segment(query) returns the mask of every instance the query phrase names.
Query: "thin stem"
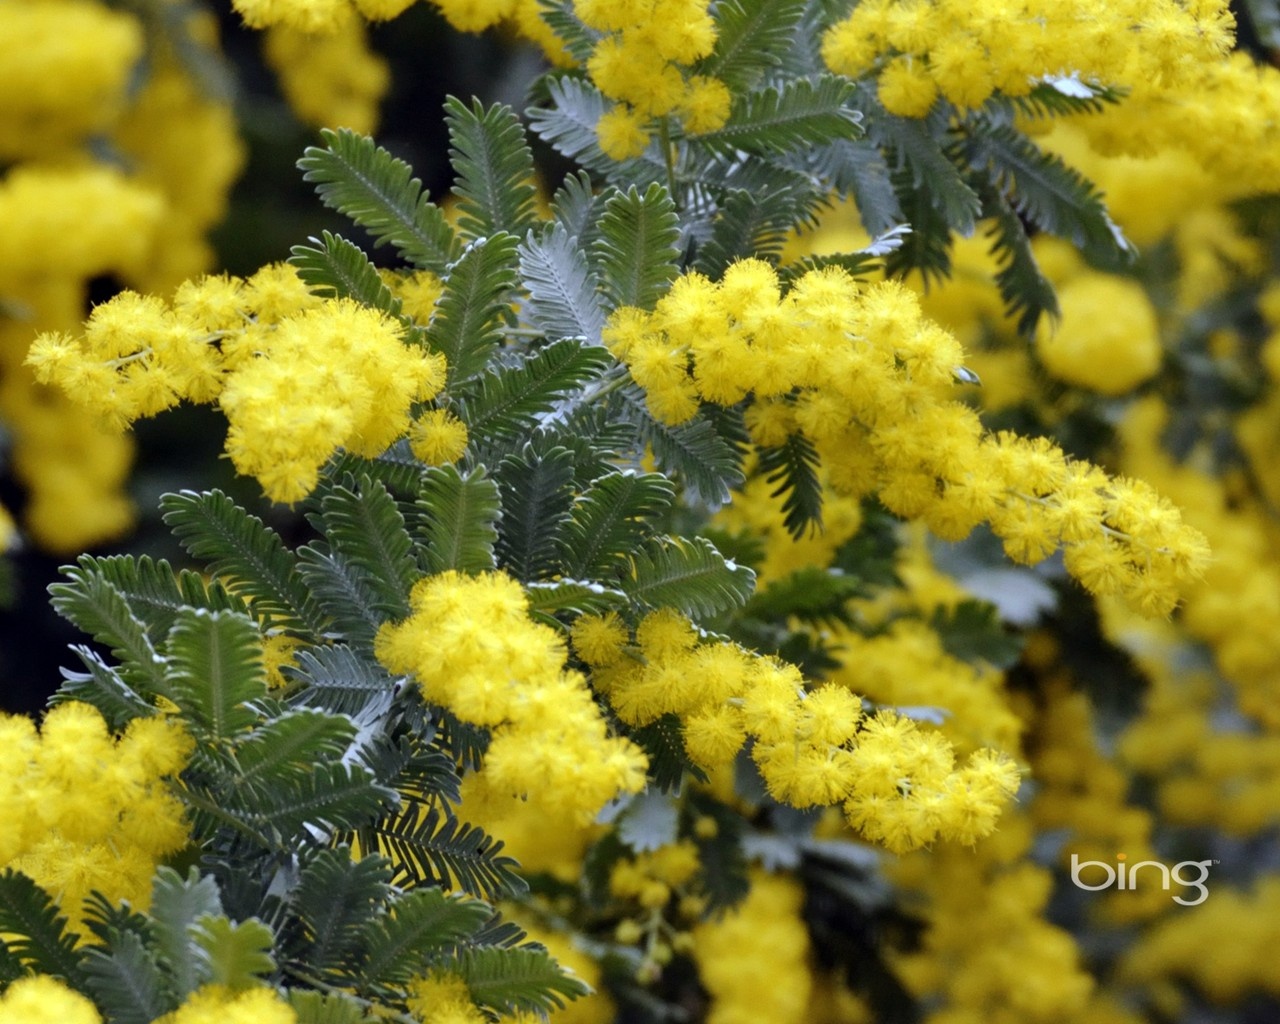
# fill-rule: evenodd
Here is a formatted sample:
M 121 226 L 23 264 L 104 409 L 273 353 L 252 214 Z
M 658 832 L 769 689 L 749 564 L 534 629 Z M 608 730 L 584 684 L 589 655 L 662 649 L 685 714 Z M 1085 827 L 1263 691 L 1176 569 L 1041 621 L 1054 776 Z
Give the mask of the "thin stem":
M 666 170 L 668 190 L 678 212 L 681 207 L 676 181 L 674 157 L 674 147 L 671 137 L 669 117 L 664 115 L 659 121 L 659 136 Z

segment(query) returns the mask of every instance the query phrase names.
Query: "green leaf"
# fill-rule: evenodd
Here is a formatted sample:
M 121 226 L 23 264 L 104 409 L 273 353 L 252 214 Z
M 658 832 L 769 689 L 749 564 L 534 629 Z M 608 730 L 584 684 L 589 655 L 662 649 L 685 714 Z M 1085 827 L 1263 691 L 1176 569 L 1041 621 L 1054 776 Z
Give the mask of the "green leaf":
M 78 560 L 79 567 L 86 572 L 95 571 L 124 595 L 131 610 L 142 620 L 153 643 L 161 641 L 167 634 L 179 610 L 188 607 L 203 607 L 212 610 L 249 611 L 244 602 L 216 582 L 208 582 L 198 573 L 187 570 L 175 574 L 167 560 L 154 560 L 148 556 L 117 555 L 104 557 L 82 555 Z
M 471 243 L 456 262 L 450 265 L 444 279 L 444 293 L 438 301 L 427 335 L 430 348 L 446 357 L 448 383 L 452 385 L 474 376 L 483 370 L 502 339 L 502 316 L 506 312 L 517 277 L 516 238 L 504 233 L 498 233 Z
M 176 993 L 180 999 L 188 995 L 207 979 L 200 970 L 201 964 L 193 949 L 193 929 L 197 920 L 210 915 L 220 915 L 223 911 L 216 882 L 212 876 L 201 876 L 197 868 L 192 866 L 185 879 L 170 867 L 158 867 L 153 882 L 150 915 L 154 923 L 157 951 L 162 962 L 171 973 Z
M 899 248 L 887 254 L 884 264 L 886 274 L 896 276 L 919 270 L 926 287 L 947 278 L 951 270 L 951 233 L 953 226 L 939 210 L 931 194 L 926 190 L 912 186 L 909 172 L 900 170 L 893 174 L 894 186 L 898 194 L 903 214 L 911 228 Z
M 126 683 L 118 671 L 104 662 L 93 650 L 83 645 L 72 645 L 71 650 L 77 655 L 89 671 L 81 673 L 65 668 L 60 669 L 64 681 L 50 700 L 51 704 L 79 701 L 93 705 L 102 715 L 112 730 L 123 730 L 132 719 L 156 715 L 157 708 Z
M 521 280 L 531 296 L 523 308 L 523 315 L 550 339 L 580 337 L 592 344 L 599 344 L 605 318 L 599 295 L 599 283 L 590 265 L 578 236 L 570 233 L 563 223 L 557 222 L 548 226 L 539 234 L 531 234 L 519 247 Z
M 573 507 L 559 538 L 561 564 L 569 577 L 584 579 L 612 577 L 627 558 L 654 530 L 654 521 L 667 514 L 676 494 L 671 483 L 664 475 L 624 470 L 607 474 L 594 481 L 583 493 Z
M 662 792 L 675 792 L 679 790 L 686 774 L 700 781 L 706 781 L 707 775 L 690 760 L 686 752 L 683 739 L 683 725 L 679 717 L 673 714 L 665 714 L 656 720 L 629 732 L 629 738 L 643 749 L 649 760 L 648 772 L 650 784 Z
M 299 276 L 313 293 L 340 298 L 349 298 L 397 317 L 401 314 L 401 304 L 378 273 L 376 268 L 360 248 L 346 239 L 325 230 L 321 239 L 308 238 L 317 247 L 294 245 L 288 262 L 298 270 Z
M 850 104 L 856 88 L 852 81 L 841 76 L 825 74 L 814 80 L 794 79 L 735 97 L 728 120 L 722 128 L 695 136 L 690 142 L 715 152 L 780 153 L 805 149 L 840 139 L 855 138 L 859 133 L 861 116 Z
M 801 212 L 796 201 L 783 189 L 766 196 L 737 189 L 730 191 L 722 201 L 712 226 L 710 238 L 700 247 L 695 265 L 698 270 L 714 279 L 719 279 L 731 263 L 740 258 L 755 257 L 774 263 L 779 257 L 788 234 L 801 219 Z
M 398 812 L 360 831 L 362 842 L 367 838 L 371 848 L 389 857 L 395 866 L 394 883 L 408 887 L 431 885 L 460 890 L 494 900 L 522 896 L 529 888 L 517 872 L 518 864 L 512 857 L 502 854 L 503 844 L 478 827 L 464 823 L 446 810 L 417 800 L 404 799 Z
M 660 158 L 648 164 L 643 158 L 617 162 L 606 156 L 600 148 L 596 128 L 599 119 L 612 105 L 586 78 L 562 76 L 546 81 L 551 104 L 546 107 L 531 107 L 525 112 L 535 133 L 556 150 L 583 168 L 609 178 L 647 184 L 663 178 L 665 169 Z
M 381 482 L 366 478 L 359 480 L 355 490 L 340 486 L 329 489 L 322 498 L 320 516 L 324 534 L 334 552 L 348 564 L 363 571 L 365 583 L 373 598 L 372 608 L 389 618 L 402 618 L 409 613 L 409 591 L 419 575 L 414 553 L 414 546 L 396 501 Z
M 495 550 L 498 564 L 519 580 L 530 581 L 552 573 L 557 568 L 556 541 L 573 501 L 574 455 L 568 448 L 556 446 L 543 453 L 536 453 L 529 444 L 522 451 L 504 458 L 495 472 L 503 509 Z
M 420 888 L 407 893 L 393 904 L 389 913 L 372 920 L 365 930 L 366 958 L 359 974 L 365 985 L 402 985 L 424 970 L 430 956 L 463 943 L 492 916 L 492 908 L 482 902 L 468 897 L 447 895 L 437 888 Z
M 601 33 L 587 27 L 576 17 L 571 4 L 562 0 L 542 0 L 539 5 L 539 14 L 560 40 L 579 65 L 585 65 L 590 56 Z
M 868 139 L 842 139 L 829 144 L 812 155 L 811 165 L 831 181 L 835 189 L 843 195 L 852 195 L 863 227 L 870 235 L 880 235 L 903 223 L 904 217 L 892 180 L 890 168 L 881 149 Z
M 743 616 L 773 622 L 785 622 L 791 618 L 821 626 L 837 622 L 847 623 L 851 620 L 846 608 L 847 602 L 866 593 L 863 581 L 838 569 L 826 569 L 810 566 L 792 572 L 757 590 L 744 609 Z
M 677 274 L 679 225 L 673 201 L 663 186 L 652 183 L 643 195 L 633 186 L 626 192 L 616 192 L 608 198 L 600 224 L 600 236 L 594 250 L 601 278 L 601 285 L 610 307 L 631 306 L 650 309 Z
M 479 445 L 522 440 L 568 396 L 595 380 L 616 363 L 606 348 L 579 339 L 567 337 L 547 345 L 515 365 L 497 367 L 480 375 L 465 389 L 460 389 L 455 398 L 461 419 L 466 423 L 472 443 Z
M 714 8 L 717 32 L 716 42 L 712 53 L 697 65 L 697 73 L 721 79 L 736 94 L 755 86 L 766 72 L 782 63 L 779 55 L 789 48 L 793 34 L 805 10 L 805 0 L 724 0 Z
M 355 969 L 364 934 L 376 916 L 382 913 L 391 894 L 391 868 L 385 858 L 374 854 L 353 860 L 349 846 L 319 851 L 301 871 L 298 885 L 290 898 L 303 928 L 295 959 L 322 975 L 332 972 L 350 974 Z
M 170 697 L 181 708 L 186 725 L 214 741 L 225 740 L 253 725 L 259 716 L 247 703 L 265 695 L 267 688 L 261 637 L 252 619 L 236 613 L 189 609 L 179 613 L 166 644 L 169 663 Z
M 312 599 L 328 621 L 324 635 L 340 637 L 353 648 L 371 652 L 376 631 L 386 619 L 385 613 L 375 610 L 377 598 L 370 584 L 367 571 L 349 563 L 342 556 L 325 551 L 323 543 L 314 543 L 297 550 L 298 574 L 306 586 Z
M 453 191 L 458 197 L 458 227 L 473 239 L 503 232 L 522 237 L 536 222 L 533 158 L 520 123 L 510 107 L 498 104 L 487 109 L 475 98 L 470 109 L 459 99 L 450 95 L 444 104 L 450 144 L 449 157 L 457 178 Z
M 278 849 L 293 849 L 299 839 L 340 831 L 352 831 L 375 819 L 398 798 L 395 792 L 377 783 L 371 773 L 361 766 L 352 764 L 318 763 L 306 774 L 284 779 L 277 777 L 268 784 L 245 785 L 224 798 L 226 811 L 259 833 L 279 836 Z
M 819 460 L 817 452 L 810 441 L 801 433 L 794 433 L 780 446 L 763 446 L 759 448 L 759 470 L 774 487 L 770 497 L 784 497 L 782 508 L 786 528 L 793 538 L 800 539 L 813 529 L 820 529 L 823 498 L 821 483 L 818 476 Z
M 323 709 L 338 714 L 357 715 L 367 706 L 380 698 L 389 698 L 395 688 L 395 681 L 383 667 L 371 658 L 362 658 L 347 645 L 338 644 L 329 646 L 319 646 L 299 650 L 295 656 L 296 667 L 286 667 L 282 670 L 289 678 L 306 684 L 290 698 L 295 703 Z
M 755 574 L 748 568 L 726 561 L 707 538 L 664 537 L 651 541 L 632 555 L 632 577 L 621 580 L 620 586 L 637 605 L 650 608 L 673 607 L 693 617 L 713 616 L 745 603 L 753 590 Z
M 1018 331 L 1025 336 L 1032 336 L 1041 317 L 1046 314 L 1056 321 L 1060 314 L 1060 308 L 1052 285 L 1040 270 L 1024 225 L 1003 195 L 991 189 L 986 196 L 986 212 L 992 217 L 989 235 L 992 241 L 991 254 L 995 257 L 998 268 L 995 278 L 1008 313 L 1018 316 Z
M 224 986 L 234 991 L 244 990 L 260 984 L 262 975 L 270 974 L 276 967 L 271 953 L 275 937 L 269 927 L 255 918 L 235 923 L 222 916 L 205 915 L 198 919 L 190 930 L 193 941 L 193 950 L 199 962 L 199 972 L 206 978 L 206 983 Z
M 207 561 L 210 573 L 227 579 L 237 592 L 248 597 L 254 614 L 269 628 L 275 626 L 302 632 L 324 633 L 325 623 L 298 572 L 295 557 L 284 546 L 279 536 L 258 518 L 248 514 L 219 489 L 201 493 L 186 491 L 162 495 L 160 502 L 164 521 L 192 557 Z
M 454 569 L 466 573 L 482 572 L 494 568 L 494 546 L 497 536 L 496 523 L 500 515 L 498 485 L 480 467 L 462 476 L 454 466 L 429 468 L 418 504 L 425 514 L 421 532 L 427 543 L 425 558 L 427 570 L 433 573 Z
M 120 931 L 111 935 L 109 948 L 87 947 L 83 954 L 83 970 L 85 991 L 103 1011 L 112 1024 L 149 1024 L 177 1006 L 177 1001 L 171 990 L 168 977 L 161 971 L 155 954 L 147 949 L 139 935 L 131 931 Z
M 1132 247 L 1107 213 L 1101 194 L 1094 185 L 1055 155 L 1043 151 L 1013 126 L 992 123 L 989 119 L 975 116 L 967 136 L 966 153 L 971 166 L 986 177 L 1008 200 L 1016 212 L 1043 230 L 1069 239 L 1088 253 L 1104 259 L 1116 259 L 1132 253 Z
M 27 876 L 7 867 L 0 875 L 0 934 L 9 952 L 34 972 L 61 978 L 74 988 L 81 987 L 83 981 L 80 956 L 76 949 L 79 936 L 66 930 L 68 920 L 59 913 L 59 907 L 45 891 Z
M 337 760 L 346 753 L 356 736 L 356 727 L 348 717 L 311 709 L 288 710 L 267 720 L 239 743 L 235 751 L 242 780 L 266 779 L 308 772 L 316 762 Z
M 357 456 L 345 451 L 338 452 L 323 470 L 322 477 L 327 480 L 341 480 L 347 475 L 358 479 L 365 476 L 381 481 L 394 495 L 405 496 L 416 495 L 421 484 L 424 465 L 412 452 L 407 441 L 402 439 L 394 444 L 384 452 L 372 458 Z
M 988 664 L 999 669 L 1006 669 L 1016 663 L 1022 653 L 1023 637 L 1006 630 L 995 607 L 985 601 L 963 600 L 949 609 L 938 607 L 930 618 L 930 626 L 938 633 L 944 647 L 952 656 L 977 665 Z
M 609 610 L 614 610 L 627 606 L 627 596 L 622 591 L 591 582 L 568 579 L 529 583 L 526 588 L 531 615 L 551 624 L 559 624 L 551 617 L 557 613 L 585 614 L 599 614 Z
M 144 624 L 133 612 L 123 593 L 105 578 L 92 562 L 82 559 L 80 565 L 61 568 L 70 581 L 49 586 L 52 606 L 58 613 L 111 650 L 112 655 L 120 662 L 119 676 L 130 686 L 145 695 L 166 694 L 168 689 L 162 660 L 153 646 Z
M 924 119 L 899 117 L 886 112 L 872 91 L 864 89 L 859 92 L 858 103 L 866 113 L 869 133 L 872 140 L 886 151 L 892 171 L 898 173 L 895 189 L 916 237 L 925 235 L 922 224 L 910 219 L 911 211 L 903 200 L 908 196 L 916 196 L 921 200 L 911 205 L 918 209 L 924 203 L 936 212 L 949 229 L 967 236 L 972 233 L 981 209 L 980 200 L 964 178 L 946 148 L 947 115 L 940 104 Z
M 1128 92 L 1125 88 L 1081 81 L 1077 75 L 1065 76 L 1047 76 L 1023 95 L 1013 97 L 995 96 L 985 105 L 988 110 L 1003 101 L 1021 116 L 1031 118 L 1046 118 L 1098 113 L 1124 99 Z
M 440 273 L 458 257 L 458 244 L 440 209 L 428 201 L 410 167 L 368 138 L 348 129 L 320 130 L 326 148 L 308 147 L 298 165 L 306 181 L 312 183 L 325 206 L 338 210 L 369 231 L 377 246 L 389 241 L 405 259 L 417 267 Z
M 561 186 L 552 197 L 551 208 L 554 219 L 564 230 L 570 239 L 575 239 L 582 252 L 589 251 L 598 235 L 598 220 L 603 208 L 604 198 L 594 192 L 591 179 L 587 172 L 581 170 L 566 176 Z
M 677 478 L 695 499 L 713 507 L 729 502 L 732 490 L 742 486 L 741 454 L 717 430 L 703 413 L 677 426 L 660 423 L 647 412 L 642 393 L 637 386 L 621 388 L 619 414 L 636 425 L 642 445 L 651 446 L 658 468 L 668 476 Z
M 478 1005 L 509 1014 L 521 1011 L 544 1014 L 563 1007 L 566 1001 L 589 993 L 590 989 L 583 982 L 567 974 L 542 946 L 526 945 L 513 948 L 503 948 L 494 946 L 465 948 L 460 951 L 455 966 L 465 980 L 472 998 Z
M 365 1015 L 364 1004 L 356 997 L 340 993 L 323 993 L 310 989 L 292 988 L 287 991 L 287 1000 L 296 1017 L 296 1024 L 379 1024 L 378 1018 Z

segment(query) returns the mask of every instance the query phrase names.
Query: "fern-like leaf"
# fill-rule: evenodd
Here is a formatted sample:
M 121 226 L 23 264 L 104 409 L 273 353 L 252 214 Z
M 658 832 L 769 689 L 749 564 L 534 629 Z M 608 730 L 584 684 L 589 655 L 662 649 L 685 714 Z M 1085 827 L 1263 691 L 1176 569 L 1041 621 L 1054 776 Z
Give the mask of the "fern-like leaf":
M 616 362 L 605 347 L 567 336 L 542 348 L 516 365 L 499 367 L 484 373 L 456 396 L 460 417 L 467 425 L 469 436 L 479 444 L 521 440 L 566 397 L 600 376 Z
M 732 190 L 722 201 L 707 242 L 700 248 L 696 262 L 697 269 L 714 279 L 720 278 L 731 263 L 737 259 L 753 256 L 772 262 L 780 255 L 784 241 L 799 219 L 797 206 L 785 192 L 761 197 L 743 190 Z
M 567 448 L 556 446 L 539 455 L 527 444 L 523 451 L 504 458 L 495 472 L 503 510 L 495 551 L 500 566 L 522 581 L 531 581 L 551 573 L 556 567 L 556 540 L 573 502 L 574 456 Z
M 504 1014 L 513 1014 L 521 1011 L 542 1015 L 563 1007 L 567 1001 L 589 993 L 588 987 L 580 980 L 567 974 L 541 945 L 526 945 L 513 948 L 494 946 L 472 947 L 460 951 L 455 966 L 466 982 L 473 1002 Z
M 292 988 L 287 991 L 287 1000 L 296 1017 L 296 1024 L 380 1024 L 380 1018 L 366 1015 L 365 1004 L 357 997 L 340 992 L 322 993 L 313 989 Z
M 653 531 L 656 523 L 671 507 L 676 490 L 664 475 L 626 470 L 608 474 L 592 482 L 574 506 L 559 540 L 561 561 L 567 576 L 583 579 L 610 578 L 629 556 Z
M 223 911 L 216 881 L 211 875 L 201 876 L 198 869 L 192 866 L 185 878 L 169 867 L 159 867 L 153 881 L 150 914 L 153 922 L 157 954 L 170 972 L 176 994 L 181 1000 L 202 983 L 198 960 L 192 951 L 193 939 L 192 932 L 197 920 L 209 915 L 220 915 Z
M 627 595 L 620 590 L 592 582 L 567 579 L 560 579 L 552 582 L 534 582 L 527 585 L 526 592 L 528 597 L 530 614 L 552 625 L 559 625 L 553 615 L 564 613 L 575 615 L 586 614 L 599 614 L 624 607 L 627 603 Z
M 860 132 L 860 115 L 850 104 L 856 88 L 851 80 L 827 73 L 814 80 L 795 79 L 736 97 L 727 122 L 719 129 L 696 136 L 693 142 L 714 152 L 739 151 L 754 153 L 781 153 L 804 149 L 840 139 L 855 138 Z
M 641 443 L 651 448 L 658 467 L 668 476 L 677 477 L 697 500 L 714 507 L 729 502 L 731 491 L 742 485 L 741 455 L 703 414 L 676 426 L 660 423 L 649 414 L 639 388 L 632 386 L 621 390 L 619 414 L 636 425 Z
M 295 657 L 296 667 L 286 666 L 282 671 L 291 679 L 303 685 L 291 696 L 291 701 L 299 705 L 318 708 L 340 714 L 357 715 L 375 701 L 388 701 L 395 688 L 395 680 L 373 658 L 362 658 L 347 645 L 338 644 L 327 646 L 319 646 L 298 651 Z
M 51 703 L 78 701 L 90 704 L 98 709 L 113 730 L 122 730 L 132 719 L 153 716 L 157 709 L 125 681 L 117 669 L 107 665 L 93 650 L 83 645 L 74 645 L 70 647 L 89 671 L 78 672 L 65 668 L 60 669 L 64 681 L 51 699 Z
M 457 258 L 459 246 L 440 209 L 429 202 L 411 168 L 367 137 L 346 129 L 321 129 L 326 148 L 308 147 L 297 166 L 304 172 L 304 180 L 313 183 L 323 204 L 339 211 L 370 232 L 377 246 L 389 241 L 405 259 L 417 267 L 440 273 Z
M 179 614 L 170 632 L 166 645 L 169 662 L 170 698 L 182 708 L 184 722 L 213 741 L 226 740 L 257 722 L 257 714 L 247 703 L 263 696 L 267 690 L 260 635 L 252 619 L 235 613 L 188 609 Z
M 86 992 L 105 1013 L 112 1024 L 149 1024 L 174 1008 L 176 1003 L 167 977 L 160 968 L 155 954 L 145 946 L 138 934 L 125 930 L 111 936 L 109 948 L 89 947 L 84 951 L 83 970 Z
M 160 503 L 164 520 L 192 557 L 206 561 L 210 572 L 227 579 L 238 593 L 248 596 L 253 613 L 268 625 L 323 634 L 325 624 L 297 570 L 296 559 L 285 547 L 279 536 L 256 518 L 239 507 L 221 490 L 198 493 L 187 491 L 162 495 Z
M 634 186 L 627 192 L 616 192 L 606 201 L 595 251 L 603 289 L 612 308 L 626 305 L 649 309 L 666 290 L 677 272 L 679 226 L 673 201 L 662 185 L 652 184 L 642 195 Z
M 241 778 L 246 781 L 265 780 L 309 772 L 316 762 L 337 760 L 345 754 L 355 739 L 356 727 L 348 717 L 311 709 L 298 709 L 284 712 L 265 721 L 237 745 L 236 756 Z
M 1061 313 L 1053 286 L 1041 272 L 1023 223 L 1003 195 L 991 188 L 986 195 L 986 212 L 991 219 L 991 252 L 998 266 L 995 278 L 1008 313 L 1018 315 L 1018 331 L 1026 336 L 1032 336 L 1041 317 L 1046 314 L 1056 320 Z
M 500 502 L 497 484 L 479 468 L 463 475 L 453 466 L 429 468 L 418 502 L 424 513 L 421 532 L 427 544 L 425 560 L 428 572 L 440 572 L 450 569 L 472 573 L 494 568 L 494 546 L 497 536 L 496 523 L 500 514 Z
M 123 593 L 103 576 L 91 560 L 82 559 L 80 565 L 62 567 L 69 582 L 52 584 L 49 588 L 52 605 L 57 612 L 107 647 L 120 663 L 119 674 L 124 681 L 145 695 L 166 694 L 168 687 L 164 675 L 163 665 L 143 623 L 134 613 Z
M 464 381 L 482 371 L 502 339 L 501 316 L 507 308 L 510 293 L 516 282 L 517 255 L 515 237 L 504 233 L 498 233 L 470 244 L 459 259 L 448 267 L 443 295 L 438 302 L 427 336 L 431 349 L 445 356 L 447 363 L 447 378 L 450 385 Z
M 413 455 L 407 440 L 401 440 L 379 455 L 368 459 L 342 450 L 327 464 L 322 474 L 324 479 L 340 480 L 347 476 L 358 478 L 365 476 L 381 481 L 394 495 L 406 497 L 416 495 L 421 484 L 424 465 Z
M 779 65 L 806 7 L 806 0 L 725 0 L 715 7 L 717 34 L 714 50 L 698 66 L 697 73 L 721 79 L 737 94 L 753 88 L 767 71 Z
M 599 296 L 599 284 L 577 236 L 571 234 L 562 223 L 556 222 L 537 234 L 531 234 L 519 248 L 521 278 L 530 295 L 523 312 L 534 325 L 550 339 L 580 337 L 592 344 L 599 344 L 605 319 Z
M 585 252 L 590 250 L 597 235 L 597 222 L 603 207 L 603 198 L 594 192 L 591 179 L 585 170 L 568 175 L 552 197 L 551 209 L 554 220 L 562 227 L 569 238 L 576 239 L 579 247 Z
M 277 777 L 268 784 L 245 785 L 225 797 L 225 808 L 231 815 L 261 834 L 278 837 L 278 849 L 292 849 L 301 838 L 357 829 L 383 814 L 397 799 L 395 792 L 377 783 L 370 772 L 360 765 L 320 763 L 304 774 L 284 779 Z
M 726 560 L 709 540 L 702 538 L 663 537 L 651 541 L 632 555 L 630 576 L 618 584 L 637 605 L 648 608 L 673 607 L 693 617 L 708 617 L 743 605 L 752 592 L 755 576 L 751 569 Z
M 83 979 L 80 955 L 77 951 L 78 936 L 67 931 L 67 919 L 59 913 L 59 907 L 45 891 L 27 876 L 7 867 L 0 875 L 0 934 L 9 952 L 30 969 L 38 973 L 61 978 L 73 987 L 80 987 Z
M 522 238 L 536 221 L 533 159 L 518 118 L 508 105 L 495 105 L 487 109 L 476 99 L 470 107 L 452 95 L 444 103 L 450 143 L 450 160 L 457 177 L 453 190 L 458 197 L 458 227 L 472 238 L 486 237 L 502 231 Z
M 818 475 L 818 453 L 804 434 L 794 433 L 780 446 L 759 448 L 759 469 L 774 488 L 770 495 L 775 498 L 783 497 L 782 509 L 786 528 L 793 538 L 800 539 L 813 528 L 821 528 L 822 500 L 822 487 Z
M 371 848 L 389 857 L 395 866 L 394 880 L 397 884 L 414 886 L 437 885 L 492 899 L 510 898 L 527 892 L 527 886 L 516 870 L 518 866 L 514 859 L 502 853 L 503 845 L 480 828 L 464 823 L 447 811 L 407 798 L 396 814 L 385 818 L 360 832 L 361 838 L 370 840 Z
M 872 91 L 864 89 L 859 91 L 858 102 L 868 114 L 869 135 L 874 142 L 886 151 L 892 171 L 898 173 L 895 188 L 901 203 L 905 195 L 917 196 L 938 214 L 949 230 L 953 230 L 967 236 L 971 234 L 981 210 L 980 201 L 947 151 L 947 116 L 941 106 L 923 119 L 897 117 L 884 110 Z M 924 236 L 924 226 L 920 221 L 911 219 L 907 204 L 901 204 L 916 237 Z
M 371 651 L 375 634 L 387 616 L 374 607 L 379 602 L 369 582 L 367 571 L 350 564 L 341 556 L 325 550 L 323 543 L 314 543 L 297 550 L 298 573 L 316 606 L 325 616 L 328 622 L 324 635 L 340 637 L 352 647 L 364 651 Z
M 419 574 L 413 552 L 413 544 L 396 501 L 380 481 L 363 478 L 354 490 L 342 486 L 330 488 L 321 500 L 321 518 L 324 534 L 334 552 L 351 565 L 363 570 L 366 584 L 373 595 L 373 608 L 391 618 L 402 618 L 409 613 L 408 594 Z
M 294 958 L 322 975 L 351 968 L 361 947 L 364 933 L 375 916 L 383 911 L 391 893 L 391 870 L 388 861 L 376 854 L 354 859 L 348 846 L 318 851 L 301 871 L 298 885 L 290 897 L 302 927 Z
M 191 928 L 192 948 L 198 963 L 197 970 L 206 984 L 217 985 L 232 991 L 243 990 L 260 984 L 263 976 L 271 973 L 276 965 L 271 953 L 274 943 L 273 931 L 256 918 L 235 923 L 223 916 L 209 916 L 201 917 Z
M 1095 186 L 1056 155 L 1045 153 L 1016 128 L 976 117 L 967 138 L 967 154 L 973 168 L 986 176 L 1007 199 L 1016 211 L 1043 230 L 1069 239 L 1089 253 L 1103 259 L 1119 259 L 1131 252 L 1131 246 L 1107 213 L 1102 196 Z
M 421 888 L 410 892 L 395 902 L 390 912 L 371 921 L 365 929 L 364 937 L 366 957 L 359 974 L 365 985 L 402 985 L 422 971 L 431 956 L 460 944 L 485 924 L 493 911 L 486 903 L 466 897 L 447 895 L 437 888 Z

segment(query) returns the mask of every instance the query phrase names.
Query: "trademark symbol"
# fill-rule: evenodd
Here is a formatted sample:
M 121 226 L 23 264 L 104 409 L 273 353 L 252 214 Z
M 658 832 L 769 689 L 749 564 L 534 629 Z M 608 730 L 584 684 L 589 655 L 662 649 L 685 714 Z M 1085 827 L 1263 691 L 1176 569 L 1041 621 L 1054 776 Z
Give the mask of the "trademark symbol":
M 1215 858 L 1211 860 L 1213 865 L 1218 865 L 1221 863 L 1220 859 Z

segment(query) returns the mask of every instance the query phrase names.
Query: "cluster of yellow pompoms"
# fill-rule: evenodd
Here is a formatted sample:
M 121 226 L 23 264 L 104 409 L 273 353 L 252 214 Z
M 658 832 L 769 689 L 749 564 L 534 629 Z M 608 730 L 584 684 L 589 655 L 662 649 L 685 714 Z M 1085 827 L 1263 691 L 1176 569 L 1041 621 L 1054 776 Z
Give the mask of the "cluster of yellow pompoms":
M 499 572 L 468 576 L 449 571 L 420 580 L 411 594 L 412 614 L 400 623 L 384 626 L 378 635 L 376 651 L 380 661 L 394 672 L 413 674 L 428 701 L 448 707 L 460 720 L 493 729 L 483 771 L 492 790 L 524 795 L 561 817 L 587 824 L 610 798 L 644 788 L 648 763 L 642 751 L 629 741 L 612 735 L 581 674 L 564 670 L 568 652 L 555 630 L 530 620 L 526 593 L 517 581 Z
M 229 419 L 227 450 L 239 471 L 257 477 L 270 498 L 283 502 L 299 501 L 315 488 L 321 466 L 340 447 L 369 457 L 378 454 L 409 430 L 411 404 L 433 397 L 444 384 L 444 358 L 405 343 L 401 325 L 379 312 L 347 300 L 321 300 L 311 293 L 290 266 L 269 265 L 246 280 L 225 276 L 206 277 L 179 287 L 172 304 L 128 291 L 94 309 L 80 338 L 61 333 L 43 334 L 33 345 L 28 359 L 41 382 L 58 384 L 78 401 L 119 428 L 185 401 L 217 403 Z
M 1183 589 L 1203 573 L 1209 554 L 1203 536 L 1183 523 L 1177 509 L 1142 482 L 1113 478 L 1087 462 L 1069 460 L 1051 441 L 985 431 L 976 413 L 955 399 L 955 376 L 965 354 L 955 337 L 922 317 L 917 297 L 895 281 L 863 287 L 838 268 L 805 273 L 783 297 L 776 271 L 761 260 L 745 260 L 731 266 L 718 284 L 694 272 L 680 277 L 650 312 L 624 306 L 610 318 L 604 338 L 645 391 L 651 412 L 666 423 L 681 423 L 694 415 L 702 402 L 730 405 L 752 396 L 745 420 L 757 445 L 778 445 L 802 433 L 818 451 L 833 491 L 856 497 L 875 493 L 895 514 L 924 521 L 939 537 L 961 539 L 978 523 L 988 522 L 1014 560 L 1033 564 L 1064 548 L 1067 569 L 1096 595 L 1118 594 L 1148 614 L 1166 614 L 1175 606 Z
M 0 776 L 0 867 L 15 867 L 58 898 L 63 913 L 78 922 L 84 899 L 95 889 L 114 901 L 126 899 L 142 909 L 149 904 L 153 872 L 159 860 L 183 847 L 188 839 L 182 804 L 167 790 L 164 780 L 184 767 L 192 745 L 179 727 L 159 717 L 135 719 L 120 738 L 112 738 L 99 711 L 85 704 L 67 702 L 47 713 L 40 733 L 26 716 L 0 716 L 0 745 L 6 752 Z

